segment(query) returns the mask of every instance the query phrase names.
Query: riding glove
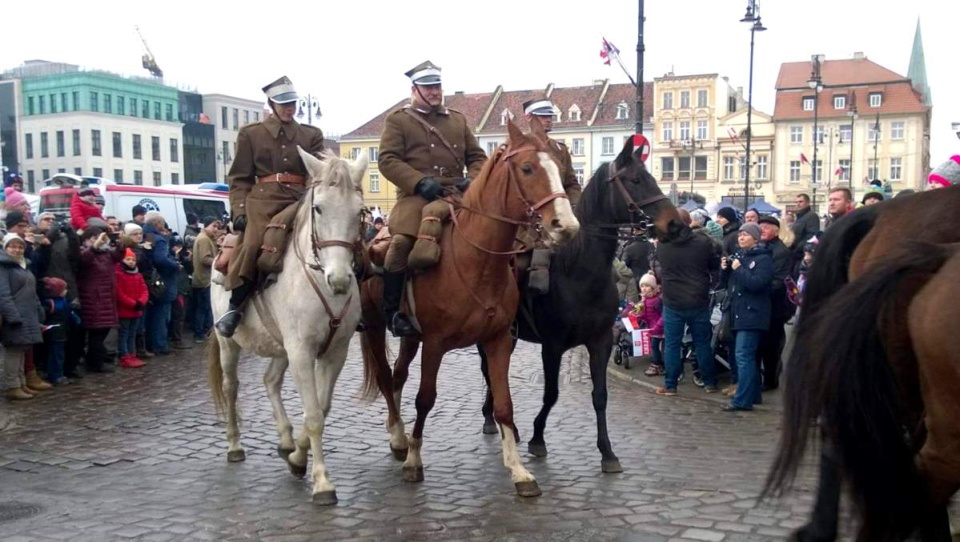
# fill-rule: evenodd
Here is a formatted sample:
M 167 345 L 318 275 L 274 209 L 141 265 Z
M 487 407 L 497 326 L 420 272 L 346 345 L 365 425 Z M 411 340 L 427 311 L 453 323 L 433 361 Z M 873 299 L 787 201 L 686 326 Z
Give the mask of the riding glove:
M 416 185 L 415 190 L 416 193 L 428 201 L 434 201 L 442 195 L 443 191 L 443 186 L 435 179 L 431 177 L 425 177 Z
M 471 183 L 471 179 L 465 177 L 457 182 L 456 186 L 461 193 L 465 193 L 468 189 Z

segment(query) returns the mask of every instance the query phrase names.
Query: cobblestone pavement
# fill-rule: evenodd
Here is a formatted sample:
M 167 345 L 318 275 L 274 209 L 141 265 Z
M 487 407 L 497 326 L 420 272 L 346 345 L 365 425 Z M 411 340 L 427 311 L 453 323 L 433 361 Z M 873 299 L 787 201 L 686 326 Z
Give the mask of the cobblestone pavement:
M 244 358 L 241 365 L 242 442 L 247 452 L 246 463 L 227 464 L 224 426 L 214 414 L 206 383 L 204 353 L 200 348 L 150 362 L 147 368 L 93 376 L 23 404 L 0 403 L 0 412 L 17 423 L 0 431 L 0 538 L 6 542 L 29 540 L 392 540 L 543 541 L 615 540 L 626 541 L 747 541 L 780 540 L 808 516 L 815 477 L 805 470 L 791 498 L 757 505 L 755 500 L 776 441 L 780 414 L 774 410 L 727 414 L 688 381 L 681 386 L 681 397 L 662 398 L 629 381 L 611 378 L 608 415 L 613 445 L 625 469 L 623 474 L 601 474 L 588 368 L 581 352 L 568 353 L 563 371 L 560 398 L 547 427 L 548 458 L 536 459 L 524 453 L 524 463 L 538 479 L 544 496 L 534 499 L 519 499 L 502 462 L 499 438 L 481 434 L 482 385 L 475 351 L 449 353 L 441 370 L 438 402 L 426 426 L 423 454 L 426 480 L 419 484 L 404 483 L 388 448 L 383 399 L 365 405 L 356 399 L 363 372 L 356 339 L 339 383 L 325 437 L 326 462 L 341 501 L 336 507 L 321 508 L 310 503 L 310 481 L 293 478 L 275 451 L 278 440 L 261 378 L 266 365 L 261 359 Z M 539 347 L 521 343 L 514 357 L 510 379 L 524 451 L 542 395 Z M 404 419 L 412 423 L 419 364 L 414 365 L 404 398 Z M 299 402 L 289 377 L 283 390 L 294 425 L 299 425 Z

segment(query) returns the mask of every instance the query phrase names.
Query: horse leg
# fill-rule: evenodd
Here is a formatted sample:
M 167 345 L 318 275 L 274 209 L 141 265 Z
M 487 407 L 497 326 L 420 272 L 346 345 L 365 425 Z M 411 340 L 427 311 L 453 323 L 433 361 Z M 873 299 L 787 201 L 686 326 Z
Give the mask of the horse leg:
M 528 444 L 528 452 L 537 457 L 546 457 L 548 454 L 543 435 L 547 419 L 552 408 L 558 400 L 559 390 L 559 376 L 561 365 L 562 351 L 558 351 L 554 344 L 544 342 L 542 349 L 542 360 L 544 375 L 544 383 L 543 404 L 541 409 L 534 421 L 534 434 Z
M 382 325 L 370 326 L 370 323 L 377 321 L 373 316 L 367 319 L 369 328 L 365 333 L 360 334 L 361 346 L 365 360 L 372 360 L 377 386 L 385 400 L 388 412 L 385 426 L 389 434 L 389 445 L 394 458 L 401 461 L 406 458 L 408 445 L 404 429 L 404 424 L 399 412 L 399 404 L 394 400 L 391 370 L 386 355 L 386 330 Z
M 481 361 L 481 370 L 485 383 L 485 399 L 482 408 L 482 413 L 484 420 L 482 434 L 495 434 L 498 432 L 496 424 L 493 417 L 493 397 L 490 388 L 490 381 L 488 367 L 488 361 L 486 353 L 482 346 L 478 344 L 477 346 Z
M 517 492 L 522 497 L 534 497 L 542 494 L 534 476 L 524 468 L 517 446 L 520 436 L 513 419 L 513 407 L 509 387 L 509 366 L 513 343 L 508 329 L 498 336 L 483 343 L 489 357 L 489 371 L 494 404 L 494 415 L 500 429 L 504 465 L 511 471 L 511 477 Z
M 409 450 L 402 469 L 404 482 L 420 482 L 424 480 L 421 452 L 423 431 L 426 419 L 435 402 L 437 394 L 436 384 L 439 370 L 442 359 L 444 353 L 439 346 L 431 343 L 424 343 L 421 359 L 421 378 L 420 387 L 415 401 L 417 413 L 412 436 L 409 440 Z
M 589 366 L 593 385 L 592 395 L 593 405 L 597 419 L 597 445 L 602 457 L 601 462 L 601 468 L 603 473 L 618 473 L 623 471 L 618 458 L 614 453 L 609 439 L 606 416 L 606 410 L 608 398 L 607 381 L 607 367 L 613 344 L 612 334 L 606 332 L 601 334 L 593 341 L 587 347 L 590 358 Z
M 287 348 L 294 380 L 300 394 L 303 408 L 303 426 L 301 434 L 297 439 L 297 447 L 287 458 L 289 469 L 297 477 L 304 477 L 307 469 L 308 451 L 312 453 L 314 458 L 315 496 L 318 484 L 325 483 L 322 491 L 334 491 L 327 478 L 325 466 L 323 466 L 321 442 L 324 425 L 324 415 L 320 405 L 317 384 L 315 361 L 311 353 L 299 349 Z M 328 497 L 326 504 L 331 504 Z
M 310 434 L 313 457 L 313 465 L 312 474 L 314 481 L 312 499 L 315 504 L 322 505 L 332 505 L 338 502 L 334 485 L 330 482 L 323 454 L 323 433 L 325 422 L 330 410 L 335 385 L 346 359 L 348 343 L 344 343 L 333 351 L 328 351 L 317 363 L 314 370 L 318 404 L 320 413 L 319 430 L 316 435 Z
M 391 450 L 396 460 L 405 460 L 408 447 L 402 419 L 402 394 L 409 372 L 409 366 L 416 355 L 419 348 L 419 340 L 414 337 L 406 337 L 401 339 L 400 351 L 396 360 L 392 377 L 392 393 L 391 398 L 395 406 L 398 422 L 391 424 L 388 419 L 387 427 L 390 437 Z
M 237 400 L 239 384 L 237 374 L 237 370 L 240 351 L 239 345 L 231 340 L 222 340 L 218 337 L 214 339 L 220 341 L 220 360 L 223 377 L 222 387 L 226 402 L 226 434 L 228 442 L 228 449 L 227 458 L 228 462 L 240 462 L 245 460 L 245 452 L 240 443 L 239 417 L 237 405 Z
M 832 542 L 837 538 L 839 506 L 840 502 L 842 477 L 837 452 L 830 441 L 826 437 L 822 437 L 817 498 L 811 519 L 806 525 L 792 534 L 791 540 L 798 542 Z
M 281 390 L 285 373 L 289 363 L 285 357 L 272 358 L 264 377 L 264 382 L 271 405 L 280 440 L 277 450 L 278 454 L 285 460 L 295 449 L 292 426 L 282 401 Z

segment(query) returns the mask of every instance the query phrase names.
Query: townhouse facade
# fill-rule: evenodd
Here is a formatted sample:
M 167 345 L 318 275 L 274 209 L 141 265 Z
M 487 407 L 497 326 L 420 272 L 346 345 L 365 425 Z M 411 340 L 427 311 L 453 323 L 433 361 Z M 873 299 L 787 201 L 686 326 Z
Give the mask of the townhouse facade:
M 222 182 L 226 182 L 227 174 L 236 155 L 237 136 L 241 127 L 254 122 L 259 122 L 266 113 L 265 109 L 265 101 L 252 100 L 221 94 L 204 94 L 202 98 L 202 107 L 210 122 L 214 127 L 214 137 L 216 144 L 216 178 Z

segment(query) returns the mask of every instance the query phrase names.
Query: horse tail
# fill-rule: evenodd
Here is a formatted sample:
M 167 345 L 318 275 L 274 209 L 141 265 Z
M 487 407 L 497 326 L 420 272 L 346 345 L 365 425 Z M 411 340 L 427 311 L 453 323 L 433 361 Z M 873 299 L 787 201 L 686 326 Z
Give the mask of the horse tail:
M 784 420 L 779 448 L 761 495 L 762 499 L 773 492 L 789 488 L 797 472 L 808 441 L 811 421 L 817 414 L 809 414 L 820 403 L 812 402 L 810 393 L 819 383 L 812 381 L 808 367 L 811 363 L 808 353 L 813 344 L 812 335 L 820 323 L 819 313 L 826 302 L 848 282 L 849 262 L 855 250 L 871 230 L 878 216 L 877 205 L 862 208 L 838 221 L 825 231 L 819 243 L 813 265 L 808 273 L 802 305 L 795 328 L 794 345 L 785 365 Z M 796 241 L 806 243 L 805 238 Z
M 361 388 L 361 401 L 372 402 L 376 399 L 380 392 L 378 381 L 379 373 L 383 367 L 390 367 L 386 357 L 385 335 L 378 334 L 376 330 L 369 330 L 364 333 L 360 333 L 361 349 L 364 365 L 363 382 Z M 373 342 L 380 343 L 374 346 Z
M 223 371 L 221 366 L 219 341 L 216 335 L 207 340 L 209 344 L 207 365 L 209 386 L 211 391 L 217 415 L 222 418 L 225 414 L 227 402 L 226 398 L 223 392 Z
M 905 384 L 896 380 L 892 364 L 909 364 L 912 356 L 908 341 L 885 340 L 906 335 L 906 315 L 910 300 L 954 252 L 943 246 L 927 243 L 909 243 L 829 298 L 818 313 L 818 323 L 802 346 L 806 376 L 798 383 L 804 400 L 786 403 L 781 446 L 771 477 L 776 483 L 786 467 L 785 455 L 796 453 L 797 437 L 821 413 L 821 429 L 836 447 L 844 473 L 849 476 L 856 504 L 863 517 L 862 540 L 903 539 L 913 532 L 925 507 L 929 505 L 925 483 L 914 463 L 915 447 L 913 427 L 904 428 L 907 420 L 899 386 Z

